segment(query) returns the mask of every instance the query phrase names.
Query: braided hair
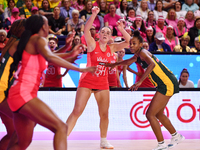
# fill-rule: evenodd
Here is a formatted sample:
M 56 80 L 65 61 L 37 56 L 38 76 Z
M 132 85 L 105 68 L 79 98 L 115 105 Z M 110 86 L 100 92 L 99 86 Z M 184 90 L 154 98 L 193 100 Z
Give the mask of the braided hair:
M 13 71 L 17 70 L 18 65 L 22 58 L 22 54 L 31 36 L 39 32 L 42 27 L 44 24 L 44 18 L 40 15 L 33 15 L 29 17 L 26 21 L 25 26 L 25 30 L 22 34 L 18 45 L 17 47 L 17 51 L 14 53 L 13 58 L 14 61 L 13 62 L 11 65 L 10 69 L 9 80 L 10 80 L 13 74 Z

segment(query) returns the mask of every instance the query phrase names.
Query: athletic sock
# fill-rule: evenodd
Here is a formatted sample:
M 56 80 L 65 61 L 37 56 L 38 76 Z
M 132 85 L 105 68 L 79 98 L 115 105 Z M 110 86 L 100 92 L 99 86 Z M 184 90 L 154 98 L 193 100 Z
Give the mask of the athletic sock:
M 108 140 L 105 138 L 101 138 L 101 142 L 104 142 Z
M 163 141 L 160 142 L 158 142 L 159 145 L 162 144 L 166 143 Z
M 175 136 L 177 135 L 177 132 L 174 133 L 170 135 Z

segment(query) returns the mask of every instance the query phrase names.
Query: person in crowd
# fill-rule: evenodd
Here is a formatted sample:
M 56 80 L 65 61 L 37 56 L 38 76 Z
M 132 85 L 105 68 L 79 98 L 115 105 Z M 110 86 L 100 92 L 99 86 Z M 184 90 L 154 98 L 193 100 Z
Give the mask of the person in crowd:
M 194 26 L 195 18 L 194 13 L 192 11 L 188 11 L 186 14 L 185 19 L 186 26 L 189 31 L 190 29 L 190 28 Z
M 180 1 L 176 1 L 174 5 L 174 9 L 176 13 L 177 17 L 178 18 L 182 17 L 185 18 L 187 11 L 183 10 L 182 9 L 182 5 Z
M 193 52 L 200 53 L 200 35 L 194 39 L 194 46 L 196 46 L 191 48 L 191 52 Z
M 115 27 L 117 27 L 116 23 L 121 17 L 120 16 L 116 14 L 116 8 L 114 4 L 110 4 L 109 7 L 109 13 L 104 16 L 104 22 L 105 26 L 111 26 L 113 30 L 113 36 L 117 36 L 118 35 L 117 31 Z
M 72 42 L 72 49 L 77 45 L 82 44 L 81 41 L 81 37 L 79 35 L 75 35 Z
M 118 0 L 113 0 L 108 4 L 114 4 L 116 8 L 116 9 L 120 8 L 120 1 Z
M 132 25 L 134 22 L 136 18 L 134 17 L 136 17 L 135 10 L 134 9 L 130 7 L 131 8 L 128 8 L 127 12 L 127 16 L 125 18 L 126 23 L 128 27 L 132 26 Z
M 61 7 L 62 5 L 62 0 L 49 0 L 51 8 L 53 9 L 57 6 Z
M 100 69 L 93 74 L 89 73 L 85 73 L 81 75 L 81 77 L 79 81 L 79 85 L 77 90 L 75 104 L 74 108 L 67 120 L 68 127 L 68 135 L 70 134 L 76 123 L 78 119 L 84 110 L 91 94 L 94 93 L 95 98 L 97 102 L 100 119 L 100 134 L 101 138 L 100 147 L 104 149 L 111 149 L 115 148 L 106 140 L 107 134 L 109 120 L 108 118 L 109 102 L 109 95 L 108 72 L 108 68 L 100 64 L 110 62 L 110 56 L 115 52 L 127 47 L 130 40 L 130 35 L 124 30 L 122 21 L 117 22 L 117 26 L 120 31 L 123 35 L 125 40 L 119 43 L 114 43 L 107 45 L 112 35 L 111 30 L 109 27 L 102 28 L 99 34 L 99 41 L 95 41 L 90 32 L 91 27 L 95 18 L 100 11 L 99 7 L 92 7 L 92 14 L 90 18 L 87 22 L 84 29 L 85 38 L 87 45 L 87 62 L 88 62 L 87 66 L 94 65 Z M 102 59 L 96 59 L 100 57 Z
M 145 25 L 146 25 L 146 27 L 152 26 L 151 27 L 155 28 L 157 23 L 156 22 L 155 18 L 154 17 L 154 12 L 153 11 L 149 11 L 148 13 L 148 17 L 147 17 Z
M 187 32 L 180 38 L 181 42 L 180 45 L 176 45 L 173 50 L 173 52 L 191 52 L 190 47 L 188 45 L 190 40 L 190 36 L 188 36 L 188 32 Z
M 66 34 L 65 33 L 66 28 L 65 23 L 65 18 L 61 16 L 60 15 L 60 8 L 57 6 L 56 6 L 53 11 L 53 13 L 54 15 L 48 19 L 49 23 L 49 33 L 56 35 Z
M 153 51 L 164 52 L 171 52 L 171 49 L 169 45 L 164 42 L 165 40 L 165 38 L 162 32 L 157 32 L 155 35 L 155 41 L 154 42 L 150 44 L 149 49 L 149 51 Z
M 86 72 L 88 71 L 93 73 L 96 69 L 96 67 L 79 68 L 61 58 L 67 55 L 67 53 L 63 53 L 59 55 L 57 55 L 50 51 L 46 38 L 49 32 L 48 29 L 48 20 L 43 16 L 35 15 L 31 15 L 26 21 L 25 30 L 22 34 L 16 51 L 13 56 L 13 62 L 11 65 L 10 70 L 9 81 L 13 74 L 13 72 L 18 66 L 20 60 L 21 62 L 20 72 L 18 75 L 18 77 L 15 82 L 11 87 L 8 94 L 8 99 L 7 99 L 9 106 L 13 113 L 13 121 L 18 138 L 18 142 L 10 147 L 10 149 L 26 149 L 30 144 L 32 140 L 33 133 L 36 123 L 40 124 L 54 133 L 54 149 L 67 150 L 67 125 L 62 121 L 57 116 L 46 104 L 37 97 L 37 93 L 39 89 L 40 80 L 43 72 L 46 67 L 46 62 L 47 60 L 61 67 L 81 72 Z M 85 48 L 81 45 L 76 47 L 78 55 Z
M 82 11 L 85 7 L 85 0 L 77 0 L 77 2 L 75 1 L 76 2 L 72 5 L 70 6 L 73 7 L 75 10 L 76 8 L 79 12 Z
M 169 10 L 168 13 L 166 20 L 165 20 L 167 24 L 173 26 L 174 29 L 177 25 L 178 21 L 178 20 L 176 16 L 176 13 L 174 9 L 173 8 Z
M 107 0 L 100 0 L 99 6 L 100 10 L 100 16 L 104 17 L 108 12 Z
M 99 33 L 95 31 L 98 31 L 96 29 L 96 25 L 94 24 L 93 23 L 90 29 L 91 36 L 92 36 L 95 41 L 98 41 L 99 39 Z M 83 36 L 81 38 L 81 43 L 87 46 L 86 39 L 85 41 L 85 36 L 83 33 Z
M 156 4 L 154 0 L 150 0 L 146 3 L 148 4 L 148 8 L 151 12 L 152 11 L 155 9 Z
M 141 4 L 137 1 L 139 0 L 133 0 L 129 2 L 128 1 L 128 6 L 129 8 L 133 8 L 135 11 L 135 13 L 140 5 Z
M 127 66 L 117 66 L 118 74 L 119 72 L 119 78 L 122 72 L 123 74 L 123 80 L 126 87 L 126 88 L 130 87 L 128 85 L 127 78 L 126 74 Z M 123 61 L 123 57 L 125 56 L 125 49 L 123 49 L 117 52 L 118 56 L 118 62 Z M 120 82 L 118 83 L 119 87 L 122 87 L 122 85 Z
M 173 26 L 169 25 L 168 24 L 165 38 L 165 43 L 169 45 L 171 49 L 172 52 L 173 50 L 176 45 L 180 45 L 180 42 L 178 37 L 174 35 L 174 30 Z
M 53 14 L 52 10 L 53 11 L 50 7 L 50 3 L 49 0 L 43 0 L 42 3 L 41 8 L 39 8 L 39 14 L 46 16 L 48 19 L 48 17 L 53 15 Z
M 4 21 L 9 17 L 11 17 L 12 10 L 15 6 L 15 1 L 13 0 L 8 0 L 7 2 L 8 4 L 8 8 L 7 6 L 4 10 L 3 17 L 4 15 Z
M 149 45 L 154 42 L 155 31 L 150 25 L 146 30 L 146 38 L 143 40 L 149 44 L 147 45 Z
M 84 22 L 83 20 L 79 18 L 79 11 L 75 9 L 72 11 L 72 19 L 69 19 L 67 22 L 67 27 L 68 33 L 71 33 L 74 29 L 76 33 L 76 34 L 80 36 L 84 35 L 83 34 L 84 28 Z
M 152 12 L 154 12 L 154 17 L 156 21 L 159 19 L 159 16 L 163 16 L 164 20 L 165 20 L 167 16 L 167 12 L 166 11 L 165 12 L 163 8 L 163 4 L 162 0 L 157 0 L 155 8 L 156 9 Z
M 194 88 L 194 83 L 190 80 L 189 79 L 189 73 L 187 69 L 185 68 L 181 71 L 179 79 L 179 88 Z
M 149 46 L 148 42 L 145 42 L 144 40 L 143 44 L 143 48 L 147 50 L 149 50 Z
M 190 35 L 190 39 L 189 46 L 193 47 L 192 46 L 194 47 L 194 41 L 195 37 L 199 36 L 200 34 L 199 32 L 200 28 L 200 18 L 197 18 L 194 23 L 194 26 L 191 28 L 190 29 L 188 33 L 189 37 Z
M 146 38 L 146 33 L 145 22 L 143 21 L 141 16 L 139 15 L 137 15 L 135 20 L 132 26 L 134 30 L 139 30 L 141 34 L 142 37 L 145 38 Z
M 5 28 L 8 33 L 10 29 L 12 24 L 13 24 L 14 21 L 21 19 L 21 17 L 19 15 L 19 9 L 15 7 L 15 8 L 12 9 L 12 12 L 10 17 L 6 18 L 5 23 Z
M 33 0 L 25 0 L 25 6 L 24 6 L 19 10 L 20 12 L 20 17 L 23 18 L 29 18 L 31 15 L 32 1 Z
M 167 26 L 165 25 L 165 21 L 163 16 L 159 16 L 158 21 L 157 19 L 156 32 L 162 32 L 165 37 L 166 34 Z
M 31 15 L 39 15 L 39 9 L 35 6 L 33 6 L 31 10 Z
M 121 18 L 125 18 L 126 15 L 127 17 L 127 12 L 128 8 L 127 4 L 127 0 L 122 0 L 120 4 L 120 7 L 116 10 L 116 14 L 120 16 Z
M 9 39 L 7 38 L 7 34 L 6 30 L 2 29 L 0 29 L 0 53 L 6 45 L 6 43 L 7 43 Z
M 174 28 L 175 33 L 180 39 L 184 34 L 184 33 L 188 32 L 188 28 L 187 30 L 185 23 L 185 19 L 182 17 L 181 16 L 178 20 L 177 26 L 175 27 Z
M 149 9 L 148 8 L 147 1 L 145 0 L 141 0 L 141 3 L 136 12 L 136 15 L 141 15 L 143 20 L 145 20 L 145 22 L 148 16 Z
M 157 88 L 156 92 L 150 104 L 148 110 L 147 108 L 146 116 L 151 126 L 156 137 L 158 142 L 158 146 L 152 150 L 155 150 L 168 149 L 168 147 L 172 148 L 185 139 L 186 138 L 179 133 L 178 133 L 171 123 L 169 119 L 163 112 L 170 98 L 175 94 L 179 92 L 178 82 L 174 74 L 156 57 L 148 51 L 144 49 L 143 48 L 143 39 L 140 35 L 140 34 L 137 30 L 133 32 L 133 37 L 130 41 L 130 51 L 135 55 L 129 59 L 120 62 L 107 64 L 106 66 L 113 67 L 117 65 L 129 65 L 133 63 L 134 62 L 138 62 L 145 70 L 139 81 L 132 85 L 129 90 L 134 91 L 138 89 L 138 88 L 142 83 L 148 76 L 151 78 L 151 82 L 155 84 Z M 165 143 L 164 138 L 162 134 L 161 127 L 159 123 L 159 121 L 161 122 L 163 126 L 167 129 L 172 136 L 170 144 L 168 145 Z
M 170 9 L 174 7 L 175 3 L 177 0 L 163 0 L 163 6 L 164 10 L 168 11 Z
M 194 4 L 194 0 L 185 0 L 185 2 L 182 6 L 182 10 L 184 10 L 188 12 L 189 11 L 191 11 L 196 12 L 194 11 L 199 10 L 199 6 L 195 3 Z
M 71 0 L 62 0 L 62 7 L 60 7 L 60 16 L 64 17 L 65 19 L 66 24 L 68 20 L 71 19 L 72 19 L 72 12 L 74 8 L 72 7 L 71 6 Z
M 92 13 L 91 9 L 92 11 L 92 2 L 93 1 L 89 0 L 87 1 L 86 1 L 85 5 L 85 9 L 83 9 L 80 13 L 80 17 L 85 23 L 88 18 Z
M 32 0 L 33 5 L 37 7 L 37 8 L 41 8 L 42 4 L 42 0 Z

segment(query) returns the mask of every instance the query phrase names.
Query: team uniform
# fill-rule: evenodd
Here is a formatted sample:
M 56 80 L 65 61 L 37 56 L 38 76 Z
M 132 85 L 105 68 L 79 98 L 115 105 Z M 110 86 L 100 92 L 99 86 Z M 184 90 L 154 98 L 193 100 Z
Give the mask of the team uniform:
M 9 91 L 8 98 L 8 103 L 10 108 L 13 112 L 17 111 L 25 104 L 32 99 L 36 97 L 37 97 L 37 93 L 39 89 L 40 82 L 43 71 L 45 70 L 47 66 L 46 61 L 43 57 L 42 55 L 38 54 L 34 55 L 30 54 L 24 50 L 22 56 L 22 60 L 21 69 L 19 73 L 18 79 L 15 80 Z
M 52 63 L 48 63 L 48 67 L 46 73 L 44 85 L 44 87 L 62 87 L 62 78 L 59 78 L 58 80 L 57 76 L 61 74 L 61 68 L 57 66 L 56 66 Z
M 152 83 L 157 87 L 157 91 L 163 94 L 164 95 L 168 96 L 172 96 L 174 94 L 179 92 L 179 87 L 177 79 L 173 73 L 157 58 L 153 55 L 152 54 L 152 58 L 155 63 L 155 66 L 152 72 L 150 73 L 149 78 Z M 141 60 L 139 56 L 137 59 L 137 61 L 144 69 L 148 67 L 148 64 L 144 61 Z
M 109 90 L 108 75 L 108 68 L 104 66 L 99 64 L 100 63 L 110 63 L 111 51 L 109 46 L 107 45 L 106 51 L 104 53 L 100 48 L 98 40 L 96 43 L 96 47 L 95 48 L 92 52 L 88 52 L 87 55 L 87 67 L 92 66 L 97 66 L 97 69 L 93 74 L 89 72 L 86 72 L 82 74 L 80 79 L 79 82 L 79 86 L 77 87 L 83 87 L 91 89 Z
M 114 68 L 111 70 L 110 71 L 110 67 L 108 73 L 108 78 L 109 86 L 116 86 L 117 88 L 118 84 L 117 76 L 116 72 L 117 74 L 117 68 L 116 67 Z M 111 57 L 111 63 L 115 63 L 117 59 L 115 53 L 113 53 L 113 55 Z
M 8 83 L 9 78 L 10 66 L 12 64 L 13 60 L 12 56 L 9 53 L 9 51 L 7 51 L 2 59 L 2 62 L 0 64 L 0 104 L 7 96 L 8 91 L 14 80 L 14 78 L 11 78 L 11 80 L 9 84 Z

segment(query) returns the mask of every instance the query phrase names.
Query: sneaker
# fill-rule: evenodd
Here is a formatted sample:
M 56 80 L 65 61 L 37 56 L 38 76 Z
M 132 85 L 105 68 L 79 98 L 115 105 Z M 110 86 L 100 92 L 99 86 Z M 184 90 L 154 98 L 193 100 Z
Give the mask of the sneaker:
M 100 147 L 103 149 L 114 149 L 114 148 L 108 141 L 104 141 L 102 142 L 101 140 Z
M 175 146 L 179 143 L 181 142 L 186 138 L 184 136 L 178 133 L 177 134 L 177 135 L 171 138 L 171 140 L 170 144 L 168 144 L 169 149 L 170 148 L 173 148 Z
M 157 144 L 159 145 L 155 148 L 151 150 L 168 150 L 168 146 L 164 143 L 165 144 Z

